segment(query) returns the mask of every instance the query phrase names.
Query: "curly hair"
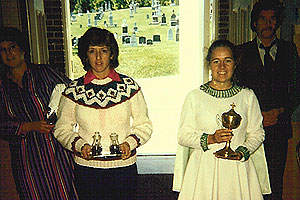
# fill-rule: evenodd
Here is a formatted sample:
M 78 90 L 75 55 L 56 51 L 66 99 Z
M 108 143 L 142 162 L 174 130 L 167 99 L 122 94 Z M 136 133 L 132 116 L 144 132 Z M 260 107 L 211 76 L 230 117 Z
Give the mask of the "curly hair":
M 253 32 L 256 32 L 256 28 L 254 24 L 256 23 L 259 18 L 260 13 L 261 11 L 274 10 L 275 12 L 276 22 L 276 26 L 275 28 L 276 30 L 282 25 L 283 21 L 283 13 L 285 9 L 285 7 L 283 3 L 278 0 L 261 0 L 256 3 L 255 3 L 251 12 L 251 21 L 250 25 Z
M 108 46 L 111 52 L 110 68 L 117 68 L 119 65 L 118 57 L 119 55 L 119 48 L 117 42 L 112 33 L 105 29 L 103 29 L 95 27 L 90 27 L 78 41 L 78 55 L 81 60 L 81 61 L 84 66 L 84 71 L 88 71 L 91 67 L 88 60 L 87 53 L 90 45 L 91 46 Z

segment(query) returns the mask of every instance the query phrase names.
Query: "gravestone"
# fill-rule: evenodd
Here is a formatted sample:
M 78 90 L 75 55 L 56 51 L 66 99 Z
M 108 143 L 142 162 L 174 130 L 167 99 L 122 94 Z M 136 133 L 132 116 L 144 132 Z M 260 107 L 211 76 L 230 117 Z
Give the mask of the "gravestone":
M 177 24 L 176 29 L 176 40 L 178 43 L 179 39 L 179 26 Z
M 162 26 L 167 25 L 165 13 L 163 13 L 161 20 L 161 24 Z
M 146 44 L 146 37 L 142 36 L 140 37 L 139 38 L 139 44 L 144 45 L 142 44 Z
M 94 20 L 94 26 L 97 27 L 97 20 Z
M 174 11 L 173 9 L 173 14 L 171 16 L 170 23 L 171 27 L 175 27 L 177 24 L 176 16 L 174 12 Z
M 153 43 L 152 39 L 147 39 L 147 45 L 153 45 Z
M 155 25 L 159 24 L 158 15 L 157 17 L 156 12 L 153 12 L 152 19 L 152 20 L 151 24 Z
M 171 0 L 170 6 L 176 6 L 175 0 Z
M 153 35 L 153 42 L 161 42 L 160 37 L 160 35 Z
M 126 19 L 123 19 L 123 22 L 121 26 L 122 30 L 122 36 L 121 34 L 122 38 L 123 44 L 125 40 L 125 39 L 128 35 L 128 26 L 126 22 Z
M 127 36 L 124 38 L 124 43 L 128 45 L 130 45 L 131 37 Z
M 168 31 L 168 40 L 174 40 L 174 37 L 173 30 L 171 27 Z
M 109 0 L 108 3 L 108 11 L 111 11 L 111 4 Z
M 137 39 L 135 34 L 134 32 L 130 38 L 130 46 L 135 47 L 137 46 Z
M 73 48 L 77 46 L 78 46 L 78 37 L 73 37 L 72 40 L 72 46 Z
M 104 11 L 106 12 L 108 10 L 107 3 L 106 1 L 105 4 L 104 8 L 105 10 Z
M 134 23 L 133 31 L 135 32 L 139 32 L 138 31 L 137 23 Z
M 91 24 L 91 20 L 89 15 L 88 14 L 88 19 L 87 26 L 89 27 L 93 26 Z
M 77 20 L 77 19 L 76 15 L 72 14 L 71 17 L 71 22 L 76 22 Z
M 113 27 L 114 26 L 113 22 L 113 18 L 112 13 L 110 10 L 110 14 L 108 18 L 109 18 L 109 27 Z

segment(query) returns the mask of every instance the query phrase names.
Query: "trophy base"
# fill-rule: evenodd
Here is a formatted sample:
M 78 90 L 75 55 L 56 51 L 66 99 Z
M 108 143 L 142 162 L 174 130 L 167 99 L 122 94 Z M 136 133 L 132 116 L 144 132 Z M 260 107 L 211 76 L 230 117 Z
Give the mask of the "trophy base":
M 217 151 L 214 153 L 217 158 L 228 159 L 232 159 L 232 160 L 236 157 L 236 153 L 229 147 L 228 149 L 228 147 L 224 147 L 224 148 L 218 151 Z

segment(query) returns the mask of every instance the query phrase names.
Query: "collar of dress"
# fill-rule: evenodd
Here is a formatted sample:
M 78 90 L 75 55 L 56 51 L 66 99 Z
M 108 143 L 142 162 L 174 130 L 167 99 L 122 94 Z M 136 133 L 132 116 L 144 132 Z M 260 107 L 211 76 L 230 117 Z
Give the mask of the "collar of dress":
M 128 100 L 136 94 L 140 89 L 139 85 L 131 78 L 125 75 L 119 74 L 120 81 L 113 81 L 110 77 L 102 80 L 97 80 L 95 79 L 88 84 L 84 84 L 84 76 L 78 79 L 71 82 L 64 92 L 63 95 L 75 102 L 82 105 L 99 109 L 105 109 L 119 104 L 123 102 Z
M 208 82 L 200 86 L 200 90 L 201 90 L 206 93 L 216 98 L 229 98 L 234 96 L 239 93 L 242 89 L 242 87 L 235 84 L 230 88 L 225 90 L 217 90 L 209 86 L 210 82 Z

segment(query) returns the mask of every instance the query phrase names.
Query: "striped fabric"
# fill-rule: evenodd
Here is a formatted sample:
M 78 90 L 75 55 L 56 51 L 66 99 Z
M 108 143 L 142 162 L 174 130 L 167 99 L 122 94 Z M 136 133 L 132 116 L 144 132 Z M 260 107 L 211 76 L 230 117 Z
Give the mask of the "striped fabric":
M 66 151 L 55 138 L 52 133 L 48 134 L 43 134 L 36 132 L 30 132 L 26 134 L 21 134 L 20 132 L 23 122 L 37 121 L 44 120 L 44 113 L 48 105 L 51 93 L 56 84 L 70 82 L 67 78 L 54 71 L 48 65 L 29 65 L 27 70 L 24 74 L 22 82 L 23 89 L 9 79 L 3 79 L 0 83 L 0 92 L 1 96 L 0 101 L 0 138 L 9 141 L 12 160 L 13 173 L 17 189 L 21 199 L 28 199 L 33 200 L 37 199 L 66 200 L 78 199 L 75 190 L 73 183 L 73 159 L 71 153 Z

